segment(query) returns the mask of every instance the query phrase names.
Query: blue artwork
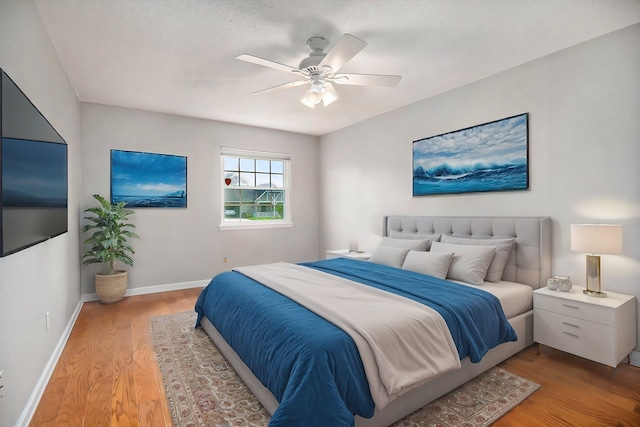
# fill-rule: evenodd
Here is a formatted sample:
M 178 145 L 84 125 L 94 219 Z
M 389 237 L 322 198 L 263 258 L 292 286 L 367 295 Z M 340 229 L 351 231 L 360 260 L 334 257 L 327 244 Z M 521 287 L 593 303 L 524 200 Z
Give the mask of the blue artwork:
M 419 140 L 413 142 L 413 196 L 459 193 L 516 190 L 528 190 L 528 113 L 519 115 Z
M 182 156 L 115 150 L 111 150 L 111 202 L 116 203 L 124 201 L 127 208 L 153 207 L 187 208 L 187 158 Z

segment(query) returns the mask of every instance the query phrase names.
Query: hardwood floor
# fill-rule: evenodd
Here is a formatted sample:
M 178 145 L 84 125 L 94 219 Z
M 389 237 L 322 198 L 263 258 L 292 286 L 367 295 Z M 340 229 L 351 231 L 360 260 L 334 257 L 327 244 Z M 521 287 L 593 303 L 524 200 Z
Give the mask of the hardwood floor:
M 54 371 L 30 425 L 35 427 L 56 426 L 144 426 L 155 427 L 172 425 L 150 331 L 150 318 L 193 309 L 200 288 L 128 297 L 116 304 L 106 305 L 99 302 L 90 302 L 84 304 L 61 357 Z
M 615 369 L 544 346 L 540 355 L 538 345 L 534 344 L 499 365 L 506 370 L 540 384 L 540 388 L 531 396 L 495 423 L 494 426 L 509 427 L 522 426 L 530 427 L 543 426 L 640 426 L 640 368 L 624 363 L 619 364 Z
M 84 305 L 65 348 L 33 418 L 30 426 L 144 426 L 155 427 L 172 425 L 150 332 L 150 319 L 156 316 L 183 311 L 192 310 L 200 289 L 185 290 L 129 297 L 118 303 L 108 306 L 95 301 Z M 546 347 L 538 355 L 538 345 L 533 345 L 501 364 L 504 369 L 541 384 L 541 389 L 493 424 L 498 427 L 573 426 L 640 426 L 640 369 L 624 363 L 614 369 Z

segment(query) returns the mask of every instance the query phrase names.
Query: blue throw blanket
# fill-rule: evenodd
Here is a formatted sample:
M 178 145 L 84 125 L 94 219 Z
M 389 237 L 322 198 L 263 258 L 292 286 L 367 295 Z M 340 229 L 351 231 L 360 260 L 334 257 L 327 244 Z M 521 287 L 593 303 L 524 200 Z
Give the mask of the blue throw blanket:
M 355 414 L 368 418 L 372 416 L 375 409 L 362 363 L 354 342 L 344 331 L 284 296 L 236 272 L 226 272 L 215 277 L 203 291 L 196 304 L 198 326 L 203 315 L 207 317 L 257 377 L 273 394 L 280 404 L 271 419 L 270 426 L 353 426 Z M 496 297 L 484 291 L 424 275 L 375 264 L 350 259 L 339 258 L 329 260 L 300 264 L 407 297 L 430 306 L 442 315 L 450 329 L 461 359 L 468 355 L 473 363 L 479 361 L 488 350 L 503 342 L 516 340 L 517 336 L 507 321 Z

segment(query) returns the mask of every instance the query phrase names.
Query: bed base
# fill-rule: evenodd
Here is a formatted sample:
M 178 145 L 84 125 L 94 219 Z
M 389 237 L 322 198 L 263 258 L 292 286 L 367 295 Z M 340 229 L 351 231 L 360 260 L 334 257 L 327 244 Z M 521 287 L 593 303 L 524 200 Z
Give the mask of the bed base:
M 438 377 L 419 387 L 404 394 L 393 401 L 382 410 L 376 409 L 374 416 L 368 419 L 356 415 L 355 420 L 355 427 L 385 427 L 402 418 L 477 376 L 525 348 L 533 343 L 533 310 L 508 319 L 518 336 L 518 341 L 502 344 L 489 351 L 479 363 L 471 363 L 468 357 L 463 360 L 461 368 Z M 271 414 L 277 409 L 278 403 L 273 395 L 254 375 L 208 319 L 204 317 L 201 325 L 221 352 L 266 410 Z

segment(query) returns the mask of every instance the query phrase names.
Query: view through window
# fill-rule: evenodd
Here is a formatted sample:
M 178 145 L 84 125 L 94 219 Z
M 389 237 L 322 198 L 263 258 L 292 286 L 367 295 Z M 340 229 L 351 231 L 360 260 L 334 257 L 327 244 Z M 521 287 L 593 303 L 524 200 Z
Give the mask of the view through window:
M 288 156 L 269 153 L 246 152 L 225 150 L 222 156 L 223 181 L 222 183 L 224 199 L 223 208 L 223 224 L 241 225 L 245 224 L 260 225 L 289 222 L 288 205 L 288 177 L 289 161 Z

